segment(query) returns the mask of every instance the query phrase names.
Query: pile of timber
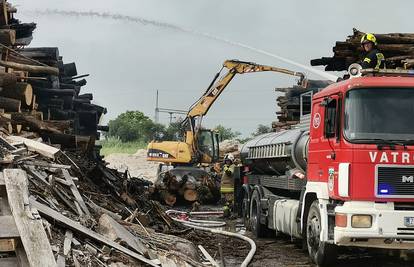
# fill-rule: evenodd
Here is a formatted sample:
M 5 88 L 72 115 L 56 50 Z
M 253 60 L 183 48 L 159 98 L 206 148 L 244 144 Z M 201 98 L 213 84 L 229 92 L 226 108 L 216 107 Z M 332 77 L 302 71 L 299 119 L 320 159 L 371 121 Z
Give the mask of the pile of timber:
M 224 140 L 219 143 L 219 157 L 221 161 L 223 161 L 225 156 L 230 153 L 237 159 L 240 159 L 240 153 L 239 149 L 241 149 L 241 143 L 237 140 L 233 140 Z
M 414 68 L 414 33 L 396 33 L 380 34 L 374 33 L 378 42 L 378 47 L 382 52 L 386 59 L 386 68 L 401 68 L 410 69 Z M 353 29 L 353 35 L 349 36 L 345 41 L 337 41 L 333 48 L 334 56 L 332 57 L 324 57 L 311 60 L 311 66 L 317 66 L 324 65 L 326 71 L 343 71 L 348 69 L 350 64 L 360 62 L 363 52 L 360 43 L 361 38 L 364 33 L 356 29 Z
M 89 74 L 79 75 L 75 63 L 64 63 L 57 47 L 48 47 L 30 48 L 26 47 L 32 40 L 32 32 L 37 27 L 35 23 L 22 23 L 13 17 L 17 10 L 8 2 L 0 0 L 0 49 L 1 53 L 0 64 L 0 126 L 2 131 L 8 134 L 21 135 L 31 135 L 35 134 L 52 144 L 57 144 L 63 148 L 81 148 L 84 152 L 91 151 L 95 142 L 100 136 L 100 131 L 109 130 L 104 126 L 99 126 L 99 122 L 106 109 L 92 103 L 93 95 L 89 93 L 81 93 L 81 89 L 88 82 L 84 79 Z
M 208 204 L 217 203 L 220 198 L 220 187 L 217 182 L 218 178 L 218 173 L 210 172 L 206 172 L 200 169 L 193 169 L 189 170 L 176 168 L 171 170 L 163 172 L 159 175 L 157 180 L 155 183 L 155 191 L 153 195 L 154 198 L 158 198 L 162 202 L 169 206 L 173 206 L 179 204 Z
M 289 129 L 300 122 L 300 103 L 301 95 L 305 93 L 311 92 L 313 94 L 318 92 L 327 86 L 331 83 L 330 81 L 320 80 L 307 80 L 306 86 L 300 85 L 296 85 L 292 87 L 284 88 L 275 88 L 276 92 L 281 92 L 285 94 L 278 96 L 276 100 L 279 111 L 276 112 L 277 116 L 277 121 L 272 123 L 272 129 L 275 131 L 279 131 Z M 302 113 L 306 115 L 310 113 L 311 109 L 311 96 L 302 97 L 303 107 Z

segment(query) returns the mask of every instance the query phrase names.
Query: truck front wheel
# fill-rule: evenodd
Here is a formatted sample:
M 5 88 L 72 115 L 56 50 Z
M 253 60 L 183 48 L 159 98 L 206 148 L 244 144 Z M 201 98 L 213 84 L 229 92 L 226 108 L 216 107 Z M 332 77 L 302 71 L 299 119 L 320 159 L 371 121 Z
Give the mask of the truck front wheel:
M 306 241 L 309 255 L 313 262 L 320 266 L 333 266 L 331 265 L 336 259 L 337 255 L 337 251 L 336 246 L 322 241 L 320 240 L 321 228 L 322 226 L 321 221 L 321 217 L 318 200 L 315 200 L 312 204 L 309 209 L 307 220 L 306 229 Z
M 266 226 L 260 223 L 260 216 L 262 211 L 260 201 L 260 195 L 258 191 L 254 189 L 254 191 L 251 198 L 250 209 L 250 223 L 251 229 L 253 233 L 256 237 L 264 237 L 265 235 L 266 230 Z

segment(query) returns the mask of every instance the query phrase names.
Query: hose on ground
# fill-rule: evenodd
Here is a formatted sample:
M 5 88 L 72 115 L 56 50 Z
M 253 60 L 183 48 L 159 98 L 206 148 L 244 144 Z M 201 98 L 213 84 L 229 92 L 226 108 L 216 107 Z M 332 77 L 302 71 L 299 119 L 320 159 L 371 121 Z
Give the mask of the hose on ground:
M 188 226 L 192 226 L 211 227 L 222 227 L 226 225 L 226 223 L 222 221 L 204 220 L 199 220 L 188 218 L 186 220 L 182 219 L 175 218 L 172 214 L 184 216 L 198 215 L 196 216 L 209 215 L 223 215 L 222 211 L 211 212 L 213 211 L 199 212 L 187 212 L 175 210 L 167 210 L 166 213 L 168 215 L 174 220 L 178 222 L 182 223 Z
M 211 232 L 212 233 L 233 237 L 246 241 L 250 244 L 250 250 L 248 254 L 244 260 L 241 265 L 241 267 L 247 267 L 249 263 L 250 263 L 254 256 L 256 251 L 256 246 L 255 242 L 251 239 L 243 235 L 226 231 L 215 229 L 207 228 L 203 226 L 207 224 L 204 222 L 209 222 L 207 227 L 218 227 L 216 226 L 210 226 L 216 223 L 223 223 L 221 222 L 214 221 L 194 220 L 190 221 L 178 219 L 171 216 L 169 215 L 174 213 L 177 214 L 189 214 L 186 212 L 171 210 L 169 210 L 165 212 L 168 215 L 174 220 L 194 229 Z

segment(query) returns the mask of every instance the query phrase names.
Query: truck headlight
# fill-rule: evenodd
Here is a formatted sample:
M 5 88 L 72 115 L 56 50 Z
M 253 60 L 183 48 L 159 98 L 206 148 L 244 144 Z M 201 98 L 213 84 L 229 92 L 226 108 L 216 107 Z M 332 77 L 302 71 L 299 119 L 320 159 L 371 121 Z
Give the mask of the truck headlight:
M 351 226 L 354 228 L 370 228 L 372 225 L 372 216 L 370 215 L 352 215 L 351 222 Z

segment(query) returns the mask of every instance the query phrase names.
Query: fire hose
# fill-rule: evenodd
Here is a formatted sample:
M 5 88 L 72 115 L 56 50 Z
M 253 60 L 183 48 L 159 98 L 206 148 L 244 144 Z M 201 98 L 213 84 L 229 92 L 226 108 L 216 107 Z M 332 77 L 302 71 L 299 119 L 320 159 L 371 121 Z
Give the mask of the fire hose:
M 206 228 L 207 227 L 220 227 L 225 225 L 225 222 L 205 220 L 193 220 L 188 217 L 192 215 L 197 215 L 201 216 L 206 215 L 221 215 L 224 213 L 221 211 L 217 211 L 195 212 L 186 212 L 174 210 L 167 210 L 166 213 L 168 215 L 174 220 L 194 229 L 211 232 L 212 233 L 233 237 L 246 241 L 250 244 L 251 248 L 248 254 L 242 263 L 240 267 L 247 267 L 254 255 L 256 251 L 256 246 L 255 242 L 251 239 L 243 235 L 226 231 L 216 229 Z M 179 215 L 182 218 L 178 218 L 171 216 L 173 214 Z

